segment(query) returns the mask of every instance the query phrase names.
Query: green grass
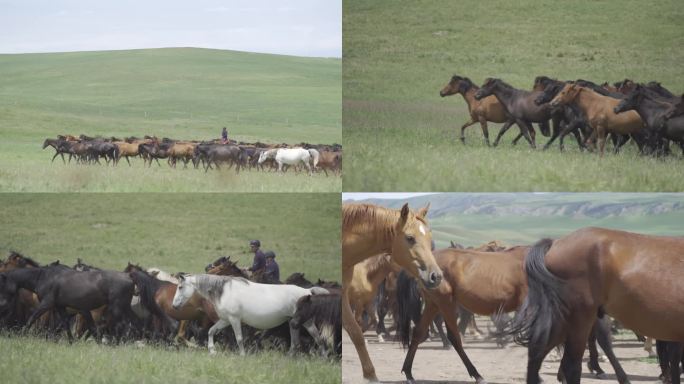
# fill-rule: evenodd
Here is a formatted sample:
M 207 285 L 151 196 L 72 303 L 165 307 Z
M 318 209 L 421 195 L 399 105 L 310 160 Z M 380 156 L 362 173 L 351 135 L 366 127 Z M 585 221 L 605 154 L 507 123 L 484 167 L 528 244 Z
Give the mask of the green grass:
M 282 279 L 294 272 L 304 272 L 309 279 L 340 280 L 340 207 L 339 194 L 144 194 L 0 194 L 0 251 L 3 255 L 10 250 L 16 250 L 42 263 L 58 260 L 72 266 L 80 257 L 88 264 L 121 271 L 129 261 L 148 267 L 157 267 L 170 272 L 203 272 L 205 265 L 221 256 L 230 255 L 232 260 L 239 260 L 239 266 L 250 266 L 253 258 L 248 245 L 250 239 L 260 239 L 263 249 L 276 251 Z
M 289 174 L 282 178 L 250 172 L 229 182 L 217 182 L 200 172 L 181 172 L 165 169 L 142 175 L 142 169 L 107 170 L 103 167 L 80 167 L 49 163 L 53 150 L 41 150 L 43 139 L 65 133 L 109 136 L 152 135 L 182 139 L 212 139 L 220 136 L 221 127 L 226 126 L 232 139 L 295 144 L 303 141 L 329 144 L 341 141 L 341 59 L 309 58 L 190 48 L 118 51 L 7 55 L 0 55 L 0 129 L 3 139 L 0 143 L 0 191 L 142 191 L 338 191 L 342 188 L 339 178 L 316 177 L 309 179 Z M 68 181 L 80 173 L 88 173 L 87 183 Z
M 37 337 L 8 337 L 4 334 L 0 339 L 0 369 L 3 373 L 3 382 L 18 383 L 165 383 L 340 383 L 340 364 L 309 357 L 292 358 L 282 353 L 271 351 L 251 354 L 244 358 L 232 353 L 221 353 L 213 358 L 203 349 L 194 350 L 145 347 L 139 348 L 132 345 L 112 346 L 97 345 L 93 342 L 79 342 L 69 345 L 64 342 L 49 342 Z
M 603 160 L 594 154 L 580 153 L 570 136 L 566 142 L 567 152 L 559 153 L 557 145 L 545 152 L 533 150 L 523 141 L 515 148 L 511 144 L 516 128 L 505 135 L 498 149 L 485 148 L 478 124 L 467 129 L 466 146 L 458 141 L 461 125 L 469 119 L 466 102 L 458 95 L 440 99 L 438 93 L 454 73 L 469 77 L 479 85 L 487 76 L 499 77 L 519 88 L 530 89 L 535 76 L 544 75 L 565 79 L 584 78 L 599 82 L 629 78 L 639 81 L 657 80 L 677 94 L 684 90 L 681 68 L 684 52 L 675 48 L 684 45 L 679 21 L 684 14 L 676 1 L 665 1 L 647 5 L 638 1 L 611 2 L 599 1 L 554 2 L 550 1 L 489 2 L 385 1 L 367 2 L 354 0 L 345 2 L 343 26 L 343 118 L 347 161 L 343 188 L 349 191 L 684 191 L 684 174 L 680 152 L 665 161 L 638 156 L 631 144 L 619 155 L 607 154 Z M 500 124 L 489 124 L 490 138 L 494 139 Z M 547 139 L 538 134 L 537 143 L 544 143 Z

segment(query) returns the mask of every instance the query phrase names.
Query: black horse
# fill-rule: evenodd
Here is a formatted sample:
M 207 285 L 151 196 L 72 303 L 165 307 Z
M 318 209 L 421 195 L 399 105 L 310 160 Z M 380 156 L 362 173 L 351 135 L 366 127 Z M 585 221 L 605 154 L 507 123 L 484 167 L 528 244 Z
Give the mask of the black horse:
M 67 307 L 72 309 L 83 315 L 91 332 L 94 331 L 94 322 L 90 311 L 106 305 L 109 331 L 116 341 L 120 340 L 122 327 L 128 319 L 137 325 L 137 319 L 131 310 L 130 305 L 133 294 L 134 286 L 130 278 L 124 273 L 111 271 L 89 271 L 81 272 L 58 264 L 54 264 L 46 267 L 19 269 L 4 273 L 4 278 L 0 285 L 0 299 L 15 298 L 20 287 L 36 293 L 40 301 L 39 305 L 27 320 L 26 329 L 30 328 L 34 321 L 47 311 L 54 309 L 60 316 L 63 329 L 67 331 L 70 342 L 73 338 L 68 322 Z
M 289 322 L 292 343 L 290 353 L 296 352 L 300 345 L 300 332 L 302 328 L 307 331 L 314 340 L 322 356 L 327 356 L 331 350 L 337 357 L 341 357 L 342 347 L 341 299 L 341 294 L 323 294 L 321 295 L 308 295 L 298 299 L 296 312 Z M 323 331 L 327 328 L 332 335 L 333 342 L 329 343 L 323 336 Z
M 633 91 L 614 108 L 615 113 L 622 113 L 629 110 L 635 110 L 646 124 L 648 128 L 649 138 L 649 144 L 656 147 L 657 153 L 662 153 L 664 149 L 662 142 L 661 137 L 671 140 L 678 143 L 684 155 L 684 116 L 680 116 L 667 119 L 666 115 L 678 100 L 676 98 L 664 99 L 654 92 L 649 90 L 641 85 L 637 85 Z
M 495 95 L 499 101 L 514 119 L 521 129 L 523 135 L 532 148 L 537 148 L 534 139 L 529 135 L 533 130 L 531 123 L 538 123 L 541 131 L 544 136 L 549 136 L 549 119 L 553 120 L 555 130 L 560 118 L 552 115 L 552 108 L 548 105 L 538 105 L 534 103 L 534 99 L 541 93 L 537 91 L 529 91 L 517 89 L 499 79 L 493 78 L 488 78 L 483 85 L 475 94 L 475 98 L 478 100 L 490 95 Z M 506 125 L 499 133 L 493 145 L 497 146 L 501 137 L 511 125 Z

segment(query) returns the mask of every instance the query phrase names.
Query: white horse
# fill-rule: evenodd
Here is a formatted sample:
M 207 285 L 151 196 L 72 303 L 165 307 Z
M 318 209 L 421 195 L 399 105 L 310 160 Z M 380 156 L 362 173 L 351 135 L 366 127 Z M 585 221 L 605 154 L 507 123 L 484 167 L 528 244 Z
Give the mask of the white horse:
M 266 160 L 270 158 L 274 158 L 278 166 L 278 170 L 282 171 L 283 164 L 296 165 L 302 162 L 307 169 L 310 176 L 312 171 L 310 163 L 311 155 L 308 150 L 301 148 L 279 148 L 267 150 L 261 153 L 258 162 L 260 165 Z
M 326 289 L 318 287 L 307 289 L 294 285 L 284 284 L 275 285 L 255 283 L 243 278 L 235 277 L 200 274 L 194 275 L 180 276 L 180 282 L 177 288 L 172 304 L 174 308 L 180 308 L 196 292 L 213 304 L 219 319 L 210 329 L 208 333 L 208 347 L 210 354 L 215 354 L 214 341 L 214 335 L 228 325 L 232 326 L 241 355 L 245 355 L 241 326 L 243 322 L 257 329 L 270 329 L 288 321 L 294 316 L 298 299 L 308 295 L 329 293 Z

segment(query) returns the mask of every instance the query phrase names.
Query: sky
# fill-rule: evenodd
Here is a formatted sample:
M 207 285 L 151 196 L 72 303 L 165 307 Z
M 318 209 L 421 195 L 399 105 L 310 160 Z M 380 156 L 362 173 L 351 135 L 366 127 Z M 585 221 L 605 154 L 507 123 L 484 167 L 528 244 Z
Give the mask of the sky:
M 129 0 L 106 1 L 84 0 L 0 0 L 0 53 L 62 52 L 170 47 L 197 47 L 315 57 L 342 57 L 342 0 L 223 0 L 164 1 L 156 0 L 133 1 Z
M 384 199 L 405 199 L 417 196 L 436 194 L 434 193 L 342 193 L 342 200 L 361 200 L 373 198 Z

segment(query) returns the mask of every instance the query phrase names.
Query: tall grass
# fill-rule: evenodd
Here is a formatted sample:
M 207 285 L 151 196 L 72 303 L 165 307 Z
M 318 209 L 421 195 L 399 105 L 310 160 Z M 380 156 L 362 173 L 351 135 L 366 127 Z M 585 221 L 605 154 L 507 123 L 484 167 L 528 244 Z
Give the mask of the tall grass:
M 533 150 L 522 140 L 516 148 L 509 145 L 517 129 L 511 129 L 496 150 L 483 146 L 479 124 L 468 128 L 465 146 L 458 141 L 461 125 L 469 120 L 467 105 L 460 95 L 440 99 L 438 93 L 454 73 L 469 77 L 479 85 L 487 77 L 500 77 L 517 88 L 530 89 L 536 75 L 545 75 L 565 79 L 585 78 L 599 82 L 630 78 L 637 81 L 658 80 L 677 94 L 684 90 L 681 67 L 684 53 L 675 48 L 684 45 L 678 21 L 684 14 L 676 2 L 666 1 L 648 5 L 638 1 L 610 2 L 581 1 L 562 3 L 548 1 L 488 2 L 466 1 L 444 3 L 435 1 L 399 2 L 381 1 L 367 2 L 352 0 L 345 3 L 343 26 L 343 115 L 347 156 L 344 191 L 684 191 L 681 152 L 664 161 L 638 156 L 631 144 L 619 155 L 608 154 L 601 160 L 594 154 L 580 153 L 572 138 L 566 140 L 567 153 L 559 153 L 557 144 L 545 152 Z M 494 138 L 500 125 L 489 123 L 490 137 Z M 544 143 L 547 139 L 538 134 L 537 143 Z

